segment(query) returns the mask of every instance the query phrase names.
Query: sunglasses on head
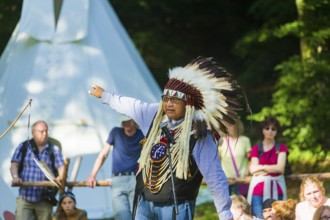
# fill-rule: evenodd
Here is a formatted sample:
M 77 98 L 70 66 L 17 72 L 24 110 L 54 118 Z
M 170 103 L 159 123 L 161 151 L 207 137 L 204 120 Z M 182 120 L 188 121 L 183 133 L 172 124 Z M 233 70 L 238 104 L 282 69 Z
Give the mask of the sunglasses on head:
M 265 127 L 264 129 L 267 130 L 276 131 L 278 130 L 274 127 Z

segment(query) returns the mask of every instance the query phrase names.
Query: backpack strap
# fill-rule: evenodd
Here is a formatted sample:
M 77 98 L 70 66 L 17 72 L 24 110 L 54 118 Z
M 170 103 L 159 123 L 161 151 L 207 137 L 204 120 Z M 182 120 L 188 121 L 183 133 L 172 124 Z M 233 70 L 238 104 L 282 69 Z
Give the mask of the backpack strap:
M 23 142 L 23 145 L 20 150 L 20 154 L 22 155 L 21 160 L 21 161 L 19 164 L 18 170 L 18 174 L 20 175 L 23 169 L 23 165 L 25 157 L 27 152 L 28 147 L 28 143 L 30 145 L 34 154 L 37 158 L 39 160 L 38 152 L 39 154 L 35 141 L 32 139 L 29 140 L 25 140 L 27 141 Z M 55 164 L 54 145 L 52 143 L 48 142 L 49 148 L 48 146 L 47 150 L 50 156 L 50 158 L 52 165 L 52 169 L 55 176 L 58 176 L 58 172 L 55 165 Z
M 258 157 L 260 160 L 261 155 L 263 152 L 263 144 L 264 143 L 260 142 L 257 144 L 258 148 Z
M 258 157 L 260 160 L 260 157 L 263 151 L 263 143 L 261 142 L 257 144 L 258 148 Z M 280 143 L 276 142 L 275 144 L 276 154 L 278 155 L 280 152 Z
M 276 150 L 276 151 L 277 156 L 280 152 L 280 143 L 276 142 L 275 146 Z
M 50 156 L 51 161 L 52 165 L 53 172 L 55 176 L 58 176 L 58 172 L 55 165 L 55 161 L 54 148 L 54 144 L 52 144 L 52 143 L 48 141 L 48 143 L 49 147 L 47 149 Z
M 20 150 L 21 158 L 21 160 L 18 167 L 18 174 L 19 176 L 22 172 L 23 168 L 23 163 L 26 155 L 27 149 L 27 141 L 26 141 L 22 143 L 24 144 L 23 145 Z

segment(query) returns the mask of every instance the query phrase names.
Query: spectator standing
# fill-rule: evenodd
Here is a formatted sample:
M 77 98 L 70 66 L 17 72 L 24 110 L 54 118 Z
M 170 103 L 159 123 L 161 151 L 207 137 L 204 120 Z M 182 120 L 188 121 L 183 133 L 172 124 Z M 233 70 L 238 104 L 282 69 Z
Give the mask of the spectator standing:
M 139 163 L 139 170 L 137 176 L 137 185 L 136 190 L 137 200 L 136 219 L 170 219 L 174 218 L 185 220 L 193 219 L 196 200 L 203 176 L 213 195 L 216 209 L 221 220 L 233 219 L 230 211 L 231 201 L 228 191 L 228 184 L 227 179 L 222 169 L 217 150 L 216 140 L 218 140 L 220 133 L 228 133 L 224 123 L 236 124 L 237 114 L 234 109 L 239 109 L 237 83 L 224 69 L 216 65 L 212 58 L 205 58 L 199 57 L 184 67 L 178 67 L 170 70 L 169 80 L 165 86 L 161 102 L 150 104 L 128 97 L 104 91 L 101 87 L 94 85 L 90 94 L 102 99 L 103 103 L 107 104 L 112 108 L 133 118 L 146 136 L 146 141 L 143 146 Z
M 306 177 L 302 182 L 300 186 L 300 198 L 301 202 L 298 203 L 296 209 L 296 219 L 299 220 L 312 220 L 315 212 L 317 208 L 318 208 L 325 205 L 330 206 L 330 199 L 326 197 L 325 196 L 325 189 L 323 185 L 323 182 L 321 181 L 316 177 Z
M 71 192 L 65 192 L 61 196 L 60 195 L 58 208 L 54 215 L 53 220 L 88 220 L 87 213 L 85 210 L 78 209 L 76 206 L 76 199 L 75 195 Z
M 18 185 L 23 182 L 34 182 L 48 180 L 33 159 L 34 157 L 45 162 L 52 172 L 59 175 L 55 178 L 60 183 L 64 177 L 64 158 L 59 148 L 48 141 L 48 126 L 46 122 L 42 121 L 37 121 L 32 126 L 32 134 L 33 138 L 22 143 L 17 147 L 12 157 L 10 171 L 13 178 L 12 183 L 14 185 Z M 19 195 L 16 204 L 16 219 L 23 220 L 37 219 L 38 220 L 48 220 L 52 218 L 52 212 L 53 204 L 50 203 L 47 196 L 48 191 L 46 187 L 19 187 Z M 51 155 L 53 155 L 54 162 L 52 160 Z
M 248 175 L 248 159 L 251 149 L 251 143 L 249 138 L 243 135 L 244 129 L 242 122 L 239 119 L 235 125 L 228 125 L 228 134 L 222 139 L 221 143 L 218 148 L 222 166 L 225 173 L 228 179 L 229 178 L 244 177 Z M 247 197 L 248 188 L 249 184 L 234 184 L 229 186 L 229 191 L 230 195 L 233 194 L 240 194 Z
M 273 116 L 268 116 L 261 124 L 263 136 L 263 140 L 261 144 L 261 151 L 260 153 L 258 144 L 252 147 L 250 156 L 251 160 L 250 165 L 250 171 L 253 175 L 250 184 L 247 198 L 252 207 L 252 212 L 257 215 L 258 218 L 262 218 L 262 205 L 263 201 L 269 198 L 273 198 L 277 200 L 286 200 L 286 187 L 284 175 L 287 153 L 288 155 L 288 150 L 285 144 L 281 143 L 276 143 L 276 138 L 280 130 L 280 125 L 277 119 Z M 279 144 L 279 149 L 277 150 L 276 144 Z
M 112 154 L 112 176 L 111 181 L 112 203 L 115 220 L 121 220 L 132 219 L 132 212 L 134 195 L 136 182 L 135 175 L 137 171 L 137 162 L 141 152 L 141 146 L 140 142 L 144 137 L 140 129 L 138 129 L 136 123 L 130 118 L 125 115 L 120 115 L 121 127 L 114 127 L 109 134 L 106 144 L 96 160 L 92 171 L 87 181 L 88 185 L 94 188 L 96 185 L 96 178 L 97 174 L 107 157 L 111 149 L 113 149 Z

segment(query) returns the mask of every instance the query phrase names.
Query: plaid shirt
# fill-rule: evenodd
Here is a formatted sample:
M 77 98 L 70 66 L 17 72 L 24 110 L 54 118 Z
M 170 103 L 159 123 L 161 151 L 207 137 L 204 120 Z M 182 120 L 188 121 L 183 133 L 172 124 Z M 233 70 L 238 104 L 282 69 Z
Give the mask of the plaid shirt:
M 46 176 L 45 176 L 41 170 L 37 165 L 33 159 L 34 155 L 32 151 L 28 147 L 23 163 L 23 169 L 20 174 L 20 178 L 24 181 L 34 182 L 47 180 Z M 25 200 L 31 202 L 38 202 L 42 200 L 42 194 L 45 190 L 45 187 L 20 187 L 19 192 L 19 196 Z M 53 171 L 52 164 L 48 149 L 45 149 L 51 146 L 47 143 L 45 148 L 38 154 L 39 159 L 45 161 L 48 167 Z M 54 163 L 56 168 L 58 168 L 64 165 L 64 161 L 63 156 L 60 150 L 56 145 L 53 149 L 55 159 Z M 21 143 L 16 149 L 14 154 L 11 160 L 13 162 L 21 163 L 22 157 L 21 149 L 24 143 Z

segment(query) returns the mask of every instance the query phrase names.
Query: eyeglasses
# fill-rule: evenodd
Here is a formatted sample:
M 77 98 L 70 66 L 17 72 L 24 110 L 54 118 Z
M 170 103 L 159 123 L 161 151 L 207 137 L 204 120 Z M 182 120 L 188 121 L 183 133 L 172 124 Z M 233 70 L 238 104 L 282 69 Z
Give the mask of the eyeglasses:
M 44 133 L 48 134 L 48 130 L 41 130 L 33 129 L 36 131 L 42 134 L 43 133 Z
M 267 130 L 276 131 L 278 130 L 274 127 L 265 127 L 264 129 Z
M 162 97 L 162 101 L 166 103 L 170 101 L 170 102 L 174 104 L 178 104 L 183 102 L 185 101 L 179 98 L 166 96 L 164 94 Z
M 330 218 L 330 216 L 324 216 L 320 217 L 320 220 L 329 220 Z

